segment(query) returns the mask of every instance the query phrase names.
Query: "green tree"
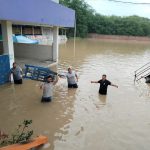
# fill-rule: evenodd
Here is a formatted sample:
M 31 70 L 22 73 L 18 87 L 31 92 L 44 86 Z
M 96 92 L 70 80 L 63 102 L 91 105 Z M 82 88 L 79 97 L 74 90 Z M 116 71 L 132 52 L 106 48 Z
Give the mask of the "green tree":
M 60 3 L 75 10 L 76 14 L 76 26 L 77 30 L 76 35 L 79 37 L 86 37 L 88 33 L 88 26 L 89 18 L 92 17 L 93 17 L 93 12 L 94 12 L 88 4 L 83 1 L 85 0 L 60 0 Z M 72 31 L 73 32 L 72 28 L 71 30 L 67 30 L 69 31 L 67 32 L 69 36 L 72 36 L 73 35 Z
M 76 14 L 76 36 L 79 37 L 85 37 L 90 33 L 104 34 L 111 35 L 123 35 L 142 36 L 150 36 L 150 19 L 145 18 L 136 16 L 125 17 L 109 16 L 105 16 L 97 13 L 83 0 L 60 0 L 60 3 L 66 6 L 75 10 Z M 73 37 L 74 33 L 74 29 L 70 29 L 66 32 L 69 37 Z

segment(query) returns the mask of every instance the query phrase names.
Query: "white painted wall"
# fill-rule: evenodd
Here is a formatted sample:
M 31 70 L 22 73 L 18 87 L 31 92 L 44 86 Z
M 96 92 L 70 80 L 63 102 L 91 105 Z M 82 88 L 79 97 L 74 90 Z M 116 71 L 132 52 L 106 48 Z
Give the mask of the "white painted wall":
M 3 44 L 3 53 L 9 55 L 10 66 L 11 68 L 14 61 L 15 61 L 14 56 L 14 48 L 13 44 L 12 29 L 12 23 L 9 21 L 2 21 L 1 25 L 2 29 Z
M 58 36 L 59 28 L 57 27 L 53 27 L 53 60 L 56 62 L 58 62 L 58 55 L 59 57 L 58 51 L 59 47 L 58 40 Z
M 27 44 L 15 43 L 14 45 L 14 49 L 15 57 L 21 58 L 34 59 L 42 61 L 48 60 L 52 60 L 53 54 L 52 50 L 52 46 L 48 45 L 37 45 Z

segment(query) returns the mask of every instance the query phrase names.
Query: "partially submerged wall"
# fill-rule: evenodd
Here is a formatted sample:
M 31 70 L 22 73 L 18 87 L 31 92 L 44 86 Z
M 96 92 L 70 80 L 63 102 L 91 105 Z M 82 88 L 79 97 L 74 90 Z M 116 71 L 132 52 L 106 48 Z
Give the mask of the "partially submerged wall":
M 14 49 L 15 57 L 21 58 L 34 59 L 42 61 L 48 60 L 52 60 L 53 53 L 52 52 L 52 46 L 46 45 L 35 45 L 29 44 L 15 43 L 14 45 Z
M 53 53 L 52 50 L 52 46 L 48 45 L 40 45 L 30 44 L 14 43 L 14 51 L 15 57 L 30 59 L 34 59 L 43 61 L 46 60 L 52 60 Z M 3 44 L 4 43 L 0 42 L 0 55 L 3 54 Z
M 89 38 L 104 39 L 120 40 L 128 40 L 143 41 L 150 41 L 150 37 L 135 36 L 130 36 L 116 35 L 105 35 L 92 33 L 88 35 Z

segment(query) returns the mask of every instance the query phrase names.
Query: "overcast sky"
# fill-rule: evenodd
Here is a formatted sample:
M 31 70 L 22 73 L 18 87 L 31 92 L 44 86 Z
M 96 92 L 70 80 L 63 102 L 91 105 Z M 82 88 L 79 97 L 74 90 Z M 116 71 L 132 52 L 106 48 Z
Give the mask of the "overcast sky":
M 92 6 L 96 11 L 97 12 L 104 15 L 110 15 L 125 16 L 136 15 L 144 17 L 150 18 L 150 4 L 148 5 L 132 4 L 127 4 L 114 2 L 107 0 L 84 0 L 91 6 Z M 120 0 L 125 2 L 129 1 L 130 2 L 143 3 L 150 3 L 150 0 Z

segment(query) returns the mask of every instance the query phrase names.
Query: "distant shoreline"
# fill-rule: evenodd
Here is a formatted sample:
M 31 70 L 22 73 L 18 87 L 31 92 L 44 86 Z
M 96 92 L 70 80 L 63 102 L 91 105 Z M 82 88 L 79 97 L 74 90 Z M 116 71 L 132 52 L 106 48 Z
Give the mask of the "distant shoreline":
M 90 34 L 88 34 L 88 38 L 99 39 L 115 40 L 132 41 L 141 41 L 144 42 L 142 41 L 149 42 L 150 42 L 150 37 L 136 36 L 131 36 L 117 35 L 104 35 L 92 33 Z

